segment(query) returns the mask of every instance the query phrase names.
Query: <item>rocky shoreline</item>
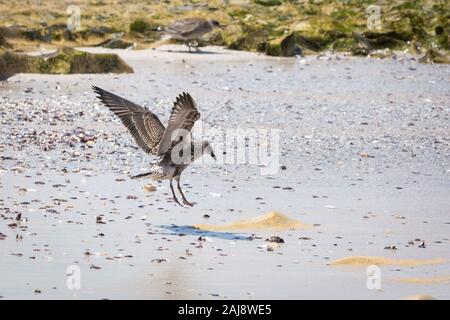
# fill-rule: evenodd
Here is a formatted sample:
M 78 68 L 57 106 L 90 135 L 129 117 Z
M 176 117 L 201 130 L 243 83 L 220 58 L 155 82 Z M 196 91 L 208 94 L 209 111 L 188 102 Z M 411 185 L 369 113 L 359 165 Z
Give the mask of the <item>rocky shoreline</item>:
M 27 51 L 34 47 L 46 46 L 51 48 L 65 47 L 102 46 L 112 48 L 145 48 L 159 46 L 161 34 L 154 30 L 173 21 L 188 16 L 215 18 L 227 27 L 223 30 L 217 30 L 206 36 L 198 45 L 216 45 L 235 50 L 254 51 L 276 56 L 289 56 L 318 53 L 327 51 L 340 52 L 349 52 L 358 56 L 374 54 L 377 50 L 400 51 L 425 56 L 424 62 L 449 63 L 449 30 L 448 20 L 450 9 L 446 1 L 406 1 L 381 3 L 374 9 L 380 15 L 372 18 L 370 9 L 365 1 L 327 1 L 318 2 L 296 1 L 200 1 L 193 4 L 181 4 L 176 1 L 148 3 L 139 5 L 113 4 L 103 1 L 91 5 L 81 4 L 77 7 L 80 11 L 80 27 L 68 29 L 66 7 L 62 4 L 49 4 L 45 7 L 36 7 L 32 4 L 28 11 L 19 10 L 19 1 L 13 1 L 8 7 L 0 29 L 0 47 L 6 50 Z

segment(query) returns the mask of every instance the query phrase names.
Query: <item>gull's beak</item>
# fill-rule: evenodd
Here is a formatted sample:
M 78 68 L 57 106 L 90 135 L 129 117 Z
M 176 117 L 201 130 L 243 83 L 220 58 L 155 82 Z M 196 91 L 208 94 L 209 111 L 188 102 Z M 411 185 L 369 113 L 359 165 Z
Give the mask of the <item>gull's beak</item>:
M 221 25 L 218 25 L 218 26 L 220 29 L 225 30 L 225 26 Z
M 211 154 L 211 155 L 214 160 L 217 161 L 217 159 L 214 153 Z

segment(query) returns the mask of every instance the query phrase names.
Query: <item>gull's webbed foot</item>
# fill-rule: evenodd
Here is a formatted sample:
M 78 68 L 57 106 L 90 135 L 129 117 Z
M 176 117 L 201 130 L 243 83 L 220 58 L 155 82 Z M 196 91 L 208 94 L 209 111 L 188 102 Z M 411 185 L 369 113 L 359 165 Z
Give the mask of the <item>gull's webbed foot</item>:
M 183 204 L 187 205 L 188 206 L 193 207 L 193 204 L 187 200 L 187 199 L 183 197 L 182 201 L 183 199 Z
M 180 177 L 178 176 L 179 177 L 175 178 L 177 182 L 177 188 L 179 191 L 182 197 L 182 200 L 184 204 L 188 206 L 193 207 L 193 204 L 187 200 L 181 188 L 180 183 Z
M 173 199 L 178 205 L 183 206 L 179 201 L 175 194 L 172 182 L 172 178 L 170 181 L 170 186 L 172 193 Z

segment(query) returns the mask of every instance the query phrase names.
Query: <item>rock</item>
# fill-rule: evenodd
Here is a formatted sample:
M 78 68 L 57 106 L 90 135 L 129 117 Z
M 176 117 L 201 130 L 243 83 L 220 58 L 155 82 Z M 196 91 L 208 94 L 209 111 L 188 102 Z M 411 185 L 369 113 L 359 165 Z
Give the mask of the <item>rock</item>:
M 22 36 L 26 39 L 30 41 L 32 41 L 51 42 L 52 39 L 51 34 L 48 30 L 44 29 L 25 29 L 27 30 L 22 30 Z
M 94 46 L 107 48 L 114 49 L 127 49 L 134 46 L 134 43 L 130 42 L 127 42 L 121 39 L 115 38 L 112 39 L 108 39 L 99 43 L 100 44 L 98 44 Z
M 349 45 L 353 45 L 353 40 L 345 28 L 334 20 L 324 16 L 319 18 L 312 20 L 308 27 L 295 31 L 296 44 L 300 46 L 306 54 L 305 50 L 309 50 L 315 52 L 323 51 L 328 49 L 348 51 Z
M 152 192 L 156 191 L 156 187 L 150 184 L 147 184 L 144 186 L 144 190 L 147 192 Z
M 17 73 L 37 71 L 37 61 L 32 57 L 26 55 L 14 53 L 9 51 L 4 51 L 0 50 L 0 80 L 5 80 L 10 77 Z
M 131 23 L 124 28 L 123 23 L 117 23 L 117 12 L 112 12 L 108 2 L 102 1 L 95 5 L 95 12 L 82 12 L 91 17 L 89 25 L 82 23 L 82 30 L 68 30 L 65 21 L 60 15 L 54 16 L 48 12 L 43 14 L 40 26 L 36 26 L 35 19 L 23 19 L 24 25 L 17 25 L 12 21 L 6 26 L 0 27 L 0 31 L 7 30 L 8 34 L 3 31 L 3 36 L 12 39 L 11 33 L 18 34 L 14 37 L 25 41 L 16 42 L 18 47 L 28 42 L 76 41 L 77 45 L 86 46 L 92 43 L 92 37 L 105 39 L 108 35 L 118 32 L 129 32 L 128 36 L 138 43 L 148 43 L 156 41 L 160 38 L 160 32 L 155 32 L 160 25 L 167 25 L 176 16 L 182 18 L 189 16 L 188 11 L 203 8 L 211 13 L 217 10 L 221 11 L 223 22 L 227 26 L 225 30 L 217 30 L 206 36 L 208 43 L 224 46 L 233 49 L 266 52 L 267 41 L 284 37 L 283 33 L 287 31 L 296 35 L 296 44 L 303 50 L 323 51 L 328 49 L 349 52 L 358 44 L 369 50 L 381 48 L 401 47 L 405 48 L 414 42 L 418 48 L 449 50 L 447 7 L 445 1 L 439 1 L 427 7 L 416 1 L 408 1 L 398 4 L 387 1 L 379 4 L 383 16 L 381 29 L 362 32 L 355 39 L 354 30 L 367 30 L 368 17 L 367 6 L 364 2 L 357 2 L 350 5 L 339 2 L 315 1 L 302 1 L 297 6 L 296 1 L 270 0 L 253 0 L 246 2 L 245 6 L 239 6 L 223 4 L 208 5 L 202 4 L 176 5 L 169 9 L 157 2 L 147 2 L 132 12 L 123 12 L 125 21 L 129 19 Z M 292 52 L 283 54 L 280 41 L 267 48 L 270 55 L 291 56 Z M 127 44 L 115 41 L 106 43 L 108 47 L 121 48 Z M 151 18 L 142 18 L 144 13 L 152 12 Z M 59 21 L 51 26 L 46 21 Z
M 94 35 L 99 37 L 104 36 L 107 34 L 110 34 L 116 32 L 116 30 L 112 28 L 105 26 L 100 26 L 98 27 L 94 27 L 90 29 L 86 32 L 88 36 L 89 35 Z
M 405 42 L 411 40 L 411 35 L 404 35 L 392 31 L 390 32 L 379 33 L 371 32 L 360 33 L 358 32 L 353 32 L 352 35 L 357 41 L 367 49 L 372 50 L 378 49 L 393 48 L 398 48 L 402 46 Z
M 133 69 L 127 64 L 116 54 L 94 54 L 76 50 L 71 48 L 62 48 L 57 55 L 48 59 L 39 59 L 39 69 L 40 73 L 61 74 L 92 73 L 133 73 Z
M 88 140 L 86 143 L 87 146 L 92 147 L 95 145 L 95 140 Z
M 282 4 L 283 3 L 279 0 L 254 0 L 255 3 L 260 5 L 269 7 L 272 6 L 278 6 Z
M 272 56 L 279 56 L 290 57 L 298 55 L 302 56 L 303 54 L 301 49 L 296 43 L 296 36 L 292 33 L 287 36 L 280 37 L 267 43 L 265 53 Z
M 268 238 L 264 241 L 266 241 L 274 243 L 284 243 L 284 241 L 281 237 L 277 236 L 272 236 Z
M 450 49 L 450 45 L 449 40 L 448 33 L 444 27 L 439 25 L 440 26 L 435 27 L 435 33 L 437 42 L 441 49 L 445 50 L 449 50 Z
M 381 59 L 388 58 L 393 56 L 393 51 L 390 49 L 384 49 L 382 50 L 377 50 L 369 54 L 369 57 L 373 58 L 377 58 Z
M 106 222 L 104 220 L 104 216 L 102 215 L 98 215 L 96 218 L 96 223 L 99 224 L 106 224 Z
M 360 47 L 355 47 L 357 48 L 352 48 L 351 53 L 355 56 L 368 56 L 370 54 L 370 50 L 366 48 Z
M 232 30 L 232 32 L 227 30 L 222 33 L 222 38 L 228 49 L 239 50 L 256 50 L 260 52 L 264 52 L 267 46 L 266 42 L 268 35 L 268 33 L 265 27 L 262 23 L 254 22 L 248 23 L 242 22 L 239 26 Z
M 433 49 L 429 49 L 422 58 L 418 60 L 422 63 L 432 63 L 445 64 L 449 64 L 450 62 L 450 58 L 448 53 L 445 54 Z
M 56 74 L 96 73 L 133 73 L 133 69 L 127 64 L 116 54 L 94 54 L 76 50 L 71 48 L 63 48 L 58 51 L 50 55 L 44 56 L 29 56 L 25 54 L 19 54 L 8 51 L 0 52 L 0 77 L 6 78 L 17 73 L 33 73 Z
M 0 48 L 12 48 L 11 44 L 9 44 L 5 37 L 4 37 L 1 32 L 0 35 Z
M 2 78 L 6 78 L 18 73 L 39 73 L 60 74 L 83 73 L 132 73 L 133 69 L 127 64 L 116 54 L 94 54 L 76 50 L 69 48 L 64 48 L 53 54 L 45 57 L 37 56 L 29 56 L 24 54 L 20 54 L 7 51 L 3 52 L 0 51 L 0 70 Z
M 150 31 L 153 29 L 149 23 L 145 20 L 141 19 L 137 19 L 132 22 L 131 23 L 129 28 L 130 30 L 130 32 L 143 33 L 147 33 L 145 32 Z

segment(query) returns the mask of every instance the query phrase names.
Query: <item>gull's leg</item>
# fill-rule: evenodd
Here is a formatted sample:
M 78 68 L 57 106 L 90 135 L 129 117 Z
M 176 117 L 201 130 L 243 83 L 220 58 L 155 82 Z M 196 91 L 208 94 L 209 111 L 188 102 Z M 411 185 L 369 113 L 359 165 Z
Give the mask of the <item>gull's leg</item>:
M 184 204 L 189 206 L 191 207 L 194 205 L 188 201 L 185 197 L 181 188 L 180 183 L 180 176 L 178 176 L 175 178 L 177 182 L 177 187 L 182 197 L 183 202 Z
M 196 40 L 192 43 L 196 44 L 194 46 L 197 53 L 202 51 L 200 49 L 199 47 L 199 44 Z
M 180 202 L 178 200 L 175 194 L 172 182 L 172 179 L 170 179 L 170 187 L 172 192 L 173 198 L 174 201 L 181 206 L 182 206 Z
M 185 44 L 189 47 L 188 48 L 189 52 L 191 52 L 191 47 L 190 42 L 188 39 Z

